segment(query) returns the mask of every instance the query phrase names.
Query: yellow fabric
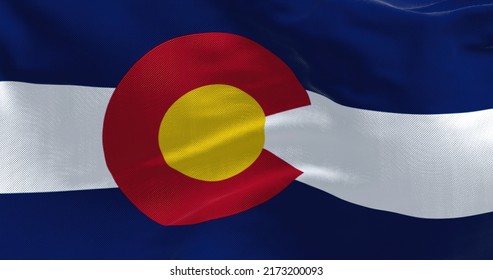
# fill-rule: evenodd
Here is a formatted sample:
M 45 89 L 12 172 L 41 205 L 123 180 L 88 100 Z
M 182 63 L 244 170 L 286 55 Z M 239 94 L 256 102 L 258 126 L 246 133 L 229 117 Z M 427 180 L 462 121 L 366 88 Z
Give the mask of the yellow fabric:
M 220 181 L 231 177 L 241 172 L 251 165 L 259 156 L 264 146 L 265 138 L 264 134 L 265 118 L 265 113 L 256 100 L 240 89 L 232 86 L 220 84 L 213 84 L 200 87 L 185 94 L 174 103 L 165 114 L 160 125 L 159 136 L 159 145 L 164 158 L 170 167 L 190 177 L 205 181 Z

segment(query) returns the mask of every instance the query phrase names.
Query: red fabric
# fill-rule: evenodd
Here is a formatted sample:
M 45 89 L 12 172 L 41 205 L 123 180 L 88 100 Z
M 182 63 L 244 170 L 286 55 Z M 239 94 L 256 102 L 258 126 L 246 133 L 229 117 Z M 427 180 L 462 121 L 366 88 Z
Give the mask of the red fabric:
M 282 61 L 269 51 L 252 41 L 237 35 L 222 33 L 202 33 L 179 37 L 161 44 L 146 54 L 129 70 L 116 89 L 107 108 L 103 129 L 103 143 L 107 165 L 119 187 L 135 206 L 152 219 L 163 225 L 177 225 L 197 223 L 234 214 L 251 208 L 271 198 L 281 191 L 302 173 L 264 149 L 257 161 L 240 174 L 219 182 L 205 182 L 188 177 L 169 167 L 164 160 L 158 144 L 158 134 L 161 121 L 168 108 L 182 95 L 196 88 L 211 84 L 224 84 L 234 86 L 251 95 L 262 107 L 266 115 L 272 114 L 310 104 L 306 92 L 291 71 Z

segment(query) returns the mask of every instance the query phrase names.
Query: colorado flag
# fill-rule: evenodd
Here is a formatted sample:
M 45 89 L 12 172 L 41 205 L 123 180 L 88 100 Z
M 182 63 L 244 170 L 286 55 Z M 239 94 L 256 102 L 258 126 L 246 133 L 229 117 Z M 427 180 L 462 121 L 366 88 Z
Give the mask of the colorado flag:
M 493 1 L 372 0 L 366 1 L 155 1 L 151 3 L 95 1 L 69 3 L 25 1 L 0 3 L 0 258 L 7 259 L 483 259 L 493 258 L 493 23 Z

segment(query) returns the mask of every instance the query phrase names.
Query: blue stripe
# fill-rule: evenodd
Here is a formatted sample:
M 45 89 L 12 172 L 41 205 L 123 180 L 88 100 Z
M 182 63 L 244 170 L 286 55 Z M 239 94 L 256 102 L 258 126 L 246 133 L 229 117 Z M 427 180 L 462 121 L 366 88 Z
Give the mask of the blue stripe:
M 442 1 L 437 4 L 425 6 L 432 0 L 406 1 L 391 0 L 387 6 L 380 1 L 336 0 L 284 1 L 159 1 L 149 2 L 96 0 L 63 2 L 26 0 L 22 1 L 3 1 L 0 5 L 0 79 L 42 83 L 70 84 L 114 87 L 134 62 L 156 45 L 174 37 L 191 33 L 217 31 L 237 33 L 259 42 L 283 59 L 293 70 L 306 88 L 324 94 L 340 104 L 360 108 L 382 111 L 408 113 L 437 113 L 462 112 L 493 108 L 493 0 L 457 1 Z
M 118 189 L 56 193 L 34 194 L 0 195 L 0 219 L 2 226 L 0 232 L 0 258 L 17 259 L 162 259 L 350 259 L 493 259 L 493 213 L 464 218 L 443 220 L 418 219 L 382 211 L 369 209 L 345 202 L 313 188 L 296 182 L 275 198 L 251 210 L 226 218 L 190 226 L 162 227 L 143 216 L 127 200 Z

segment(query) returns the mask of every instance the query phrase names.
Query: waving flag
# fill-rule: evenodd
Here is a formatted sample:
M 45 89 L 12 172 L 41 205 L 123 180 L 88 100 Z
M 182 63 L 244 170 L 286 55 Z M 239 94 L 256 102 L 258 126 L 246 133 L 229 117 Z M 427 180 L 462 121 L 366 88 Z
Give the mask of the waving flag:
M 493 258 L 493 205 L 493 97 L 493 1 L 355 1 L 274 1 L 266 2 L 194 1 L 116 4 L 109 1 L 69 3 L 22 1 L 0 4 L 0 224 L 0 258 L 109 258 L 206 259 L 247 258 L 261 259 L 444 258 Z

